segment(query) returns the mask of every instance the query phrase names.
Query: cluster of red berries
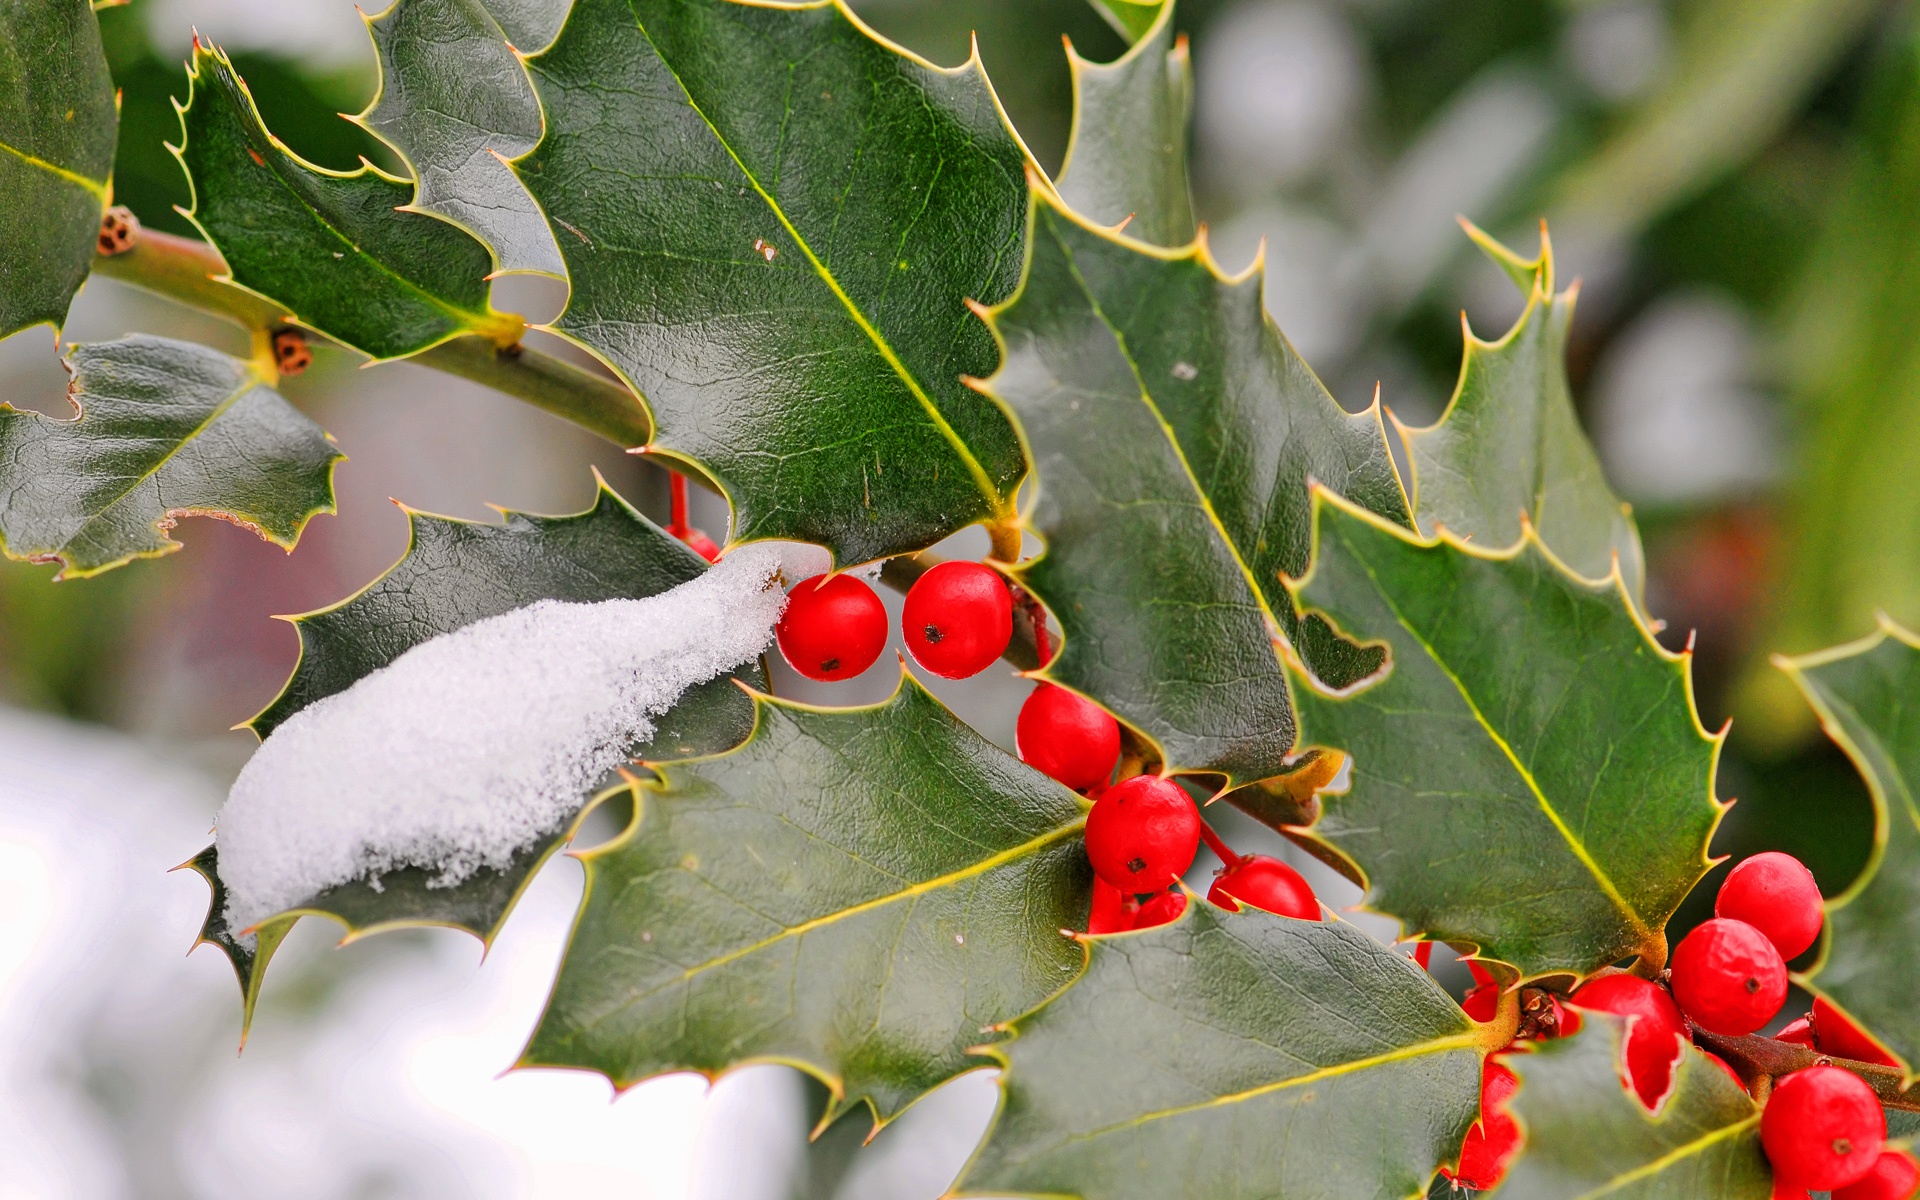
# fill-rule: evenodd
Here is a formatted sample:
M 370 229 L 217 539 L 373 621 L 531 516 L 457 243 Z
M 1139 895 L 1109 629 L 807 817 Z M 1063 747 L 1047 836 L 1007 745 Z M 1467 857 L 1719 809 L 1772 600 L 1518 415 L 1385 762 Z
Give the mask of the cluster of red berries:
M 1620 972 L 1593 978 L 1562 1002 L 1547 992 L 1523 988 L 1521 1035 L 1534 1040 L 1576 1033 L 1583 1009 L 1629 1018 L 1624 1051 L 1624 1082 L 1650 1112 L 1664 1099 L 1693 1028 L 1730 1036 L 1749 1034 L 1776 1016 L 1785 996 L 1785 960 L 1812 947 L 1825 913 L 1810 871 L 1789 855 L 1769 853 L 1748 858 L 1730 873 L 1716 900 L 1716 917 L 1694 930 L 1676 949 L 1670 977 L 1672 992 L 1651 981 Z M 1831 1190 L 1835 1200 L 1910 1200 L 1920 1188 L 1920 1163 L 1901 1151 L 1886 1149 L 1884 1113 L 1870 1086 L 1857 1075 L 1839 1067 L 1819 1065 L 1780 1078 L 1771 1089 L 1761 1121 L 1761 1142 L 1776 1176 L 1776 1198 L 1802 1196 L 1810 1190 Z M 1483 1065 L 1481 1119 L 1470 1129 L 1451 1179 L 1480 1190 L 1495 1187 L 1519 1148 L 1520 1130 L 1506 1107 L 1517 1086 L 1516 1076 L 1496 1055 Z M 1894 1066 L 1896 1061 L 1830 1003 L 1818 998 L 1811 1015 L 1788 1026 L 1777 1036 L 1833 1056 Z M 1462 1001 L 1468 1015 L 1481 1023 L 1493 1020 L 1502 989 L 1478 963 L 1468 960 L 1477 984 Z M 1716 1054 L 1700 1051 L 1744 1087 L 1736 1071 Z

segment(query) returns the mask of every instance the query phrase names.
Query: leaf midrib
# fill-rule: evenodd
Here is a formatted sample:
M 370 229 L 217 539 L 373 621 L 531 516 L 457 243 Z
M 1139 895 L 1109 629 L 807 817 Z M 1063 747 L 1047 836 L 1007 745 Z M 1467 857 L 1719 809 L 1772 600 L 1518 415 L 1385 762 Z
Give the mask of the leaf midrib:
M 1626 899 L 1557 811 L 1532 773 L 1485 714 L 1467 687 L 1433 646 L 1417 631 L 1395 602 L 1390 591 L 1378 576 L 1371 562 L 1348 542 L 1348 552 L 1362 564 L 1376 592 L 1398 623 L 1453 685 L 1477 723 L 1499 749 L 1533 796 L 1541 810 L 1564 840 L 1575 857 L 1590 873 L 1603 893 L 1625 915 L 1643 946 L 1654 938 L 1646 921 Z
M 105 181 L 96 181 L 19 149 L 4 141 L 0 141 L 0 150 L 17 158 L 64 181 L 83 188 L 104 203 L 107 194 Z
M 691 94 L 674 65 L 635 14 L 636 24 L 652 50 L 680 88 L 688 108 L 697 115 L 805 257 L 816 273 L 919 404 L 971 474 L 978 490 L 995 516 L 1005 516 L 1010 506 L 982 465 L 908 367 L 844 289 L 780 206 Z
M 1597 1189 L 1583 1193 L 1573 1200 L 1593 1200 L 1616 1192 L 1629 1185 L 1651 1177 L 1688 1158 L 1701 1153 L 1715 1144 L 1733 1137 L 1756 1125 L 1761 1118 L 1758 1112 L 1736 1123 L 1722 1127 L 1675 1148 L 1648 1163 L 1613 1178 Z

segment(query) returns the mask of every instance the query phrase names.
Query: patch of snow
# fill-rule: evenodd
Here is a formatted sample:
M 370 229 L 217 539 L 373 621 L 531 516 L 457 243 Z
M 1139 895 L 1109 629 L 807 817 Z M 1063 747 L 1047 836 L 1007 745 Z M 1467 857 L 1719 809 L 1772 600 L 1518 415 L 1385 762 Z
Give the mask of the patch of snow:
M 828 569 L 826 551 L 788 542 L 740 546 L 700 577 L 651 598 L 585 604 L 542 601 L 428 640 L 346 689 L 298 711 L 267 738 L 237 778 L 216 820 L 220 875 L 228 890 L 227 921 L 242 930 L 337 885 L 409 865 L 436 871 L 434 886 L 453 886 L 483 867 L 505 868 L 516 852 L 559 830 L 595 785 L 621 763 L 686 689 L 749 661 L 765 650 L 785 602 L 782 586 Z

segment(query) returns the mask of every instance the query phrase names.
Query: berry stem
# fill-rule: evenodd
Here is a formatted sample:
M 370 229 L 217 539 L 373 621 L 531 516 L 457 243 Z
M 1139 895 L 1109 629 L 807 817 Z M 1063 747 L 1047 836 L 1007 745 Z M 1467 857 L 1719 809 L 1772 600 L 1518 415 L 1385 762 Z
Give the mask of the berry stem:
M 669 471 L 670 509 L 670 517 L 667 531 L 674 536 L 683 538 L 689 533 L 687 483 L 685 476 L 677 471 Z
M 1231 867 L 1242 861 L 1242 856 L 1233 851 L 1203 818 L 1200 825 L 1200 836 L 1207 846 L 1221 861 L 1224 867 Z
M 1888 1108 L 1920 1112 L 1920 1088 L 1909 1090 L 1902 1087 L 1902 1073 L 1899 1069 L 1823 1055 L 1809 1048 L 1759 1035 L 1733 1037 L 1713 1034 L 1697 1028 L 1693 1031 L 1695 1043 L 1727 1060 L 1748 1082 L 1751 1091 L 1759 1080 L 1787 1075 L 1817 1065 L 1831 1065 L 1843 1068 L 1859 1076 L 1871 1086 L 1883 1105 Z

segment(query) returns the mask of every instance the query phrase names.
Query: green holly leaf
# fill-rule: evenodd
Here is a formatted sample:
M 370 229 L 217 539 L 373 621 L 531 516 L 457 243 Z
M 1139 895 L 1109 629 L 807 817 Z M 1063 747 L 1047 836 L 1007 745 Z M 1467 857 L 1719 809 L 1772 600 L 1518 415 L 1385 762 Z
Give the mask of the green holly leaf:
M 1536 1044 L 1532 1052 L 1504 1057 L 1521 1082 L 1510 1108 L 1524 1131 L 1524 1146 L 1495 1195 L 1523 1200 L 1575 1200 L 1603 1196 L 1627 1200 L 1765 1200 L 1772 1195 L 1772 1174 L 1758 1141 L 1759 1110 L 1743 1089 L 1718 1065 L 1690 1045 L 1676 1069 L 1673 1090 L 1651 1114 L 1623 1084 L 1622 1019 L 1592 1013 L 1579 1035 Z
M 40 322 L 63 325 L 71 299 L 88 276 L 109 195 L 118 119 L 117 101 L 96 18 L 87 0 L 13 0 L 0 8 L 0 268 L 0 338 Z
M 888 1119 L 929 1088 L 976 1063 L 967 1056 L 984 1027 L 1028 1010 L 1072 978 L 1082 954 L 1061 929 L 1084 924 L 1091 876 L 1081 844 L 1082 800 L 983 740 L 905 674 L 893 698 L 873 708 L 822 710 L 760 696 L 752 738 L 728 755 L 659 766 L 659 781 L 635 787 L 635 821 L 620 838 L 583 854 L 588 888 L 552 996 L 520 1064 L 597 1069 L 620 1089 L 658 1073 L 688 1069 L 714 1074 L 747 1060 L 781 1060 L 815 1073 L 845 1105 L 864 1099 Z
M 1295 730 L 1275 635 L 1292 635 L 1326 675 L 1346 682 L 1377 669 L 1379 656 L 1297 623 L 1281 578 L 1305 573 L 1311 546 L 1310 480 L 1317 480 L 1396 520 L 1409 521 L 1376 407 L 1358 415 L 1342 411 L 1264 313 L 1259 275 L 1225 280 L 1200 243 L 1177 251 L 1156 249 L 1098 228 L 1036 193 L 1029 263 L 1019 294 L 988 316 L 1004 346 L 1003 365 L 981 388 L 1015 414 L 1034 465 L 1035 496 L 1025 522 L 1046 541 L 1044 553 L 1014 573 L 1060 620 L 1065 643 L 1043 676 L 1094 698 L 1154 742 L 1171 770 L 1216 772 L 1239 784 L 1284 773 Z
M 515 167 L 555 226 L 573 290 L 556 328 L 590 348 L 645 395 L 658 427 L 653 449 L 697 464 L 730 498 L 736 540 L 787 538 L 824 544 L 845 564 L 919 549 L 976 520 L 1007 526 L 1024 461 L 1004 415 L 958 380 L 992 369 L 993 342 L 966 302 L 993 303 L 1011 292 L 1019 272 L 1028 158 L 1002 116 L 978 59 L 951 70 L 935 68 L 877 39 L 837 4 L 778 5 L 708 0 L 578 0 L 556 44 L 528 63 L 549 124 L 543 142 Z
M 1036 1012 L 1013 1022 L 1014 1037 L 989 1051 L 1006 1067 L 999 1120 L 960 1183 L 962 1194 L 1081 1197 L 1087 1200 L 1209 1200 L 1223 1196 L 1284 1196 L 1291 1200 L 1411 1196 L 1423 1191 L 1438 1165 L 1452 1160 L 1478 1110 L 1483 1028 L 1474 1025 L 1425 972 L 1344 922 L 1304 922 L 1251 910 L 1226 913 L 1194 897 L 1180 921 L 1148 931 L 1089 940 L 1086 975 Z
M 268 132 L 245 84 L 222 51 L 197 42 L 189 70 L 190 100 L 181 110 L 183 145 L 175 151 L 189 177 L 195 203 L 187 215 L 224 256 L 232 281 L 288 308 L 299 322 L 379 360 L 409 355 L 463 334 L 482 335 L 504 346 L 516 343 L 525 324 L 517 317 L 495 312 L 488 301 L 489 252 L 467 232 L 432 216 L 402 210 L 413 199 L 413 185 L 366 164 L 348 175 L 328 171 L 301 160 Z
M 562 14 L 518 13 L 515 5 L 477 0 L 399 0 L 384 13 L 367 19 L 382 70 L 381 92 L 358 121 L 393 147 L 415 175 L 415 195 L 405 211 L 433 213 L 469 231 L 492 251 L 495 273 L 524 272 L 564 276 L 565 268 L 545 218 L 505 161 L 531 151 L 543 132 L 540 108 L 517 48 L 531 51 L 548 43 Z
M 1446 411 L 1434 425 L 1416 430 L 1397 425 L 1407 445 L 1416 515 L 1421 532 L 1431 535 L 1441 528 L 1490 548 L 1515 545 L 1527 522 L 1560 560 L 1588 579 L 1606 579 L 1616 559 L 1631 596 L 1639 603 L 1644 585 L 1643 553 L 1632 514 L 1607 485 L 1597 456 L 1578 422 L 1565 369 L 1566 341 L 1579 285 L 1555 294 L 1552 250 L 1543 228 L 1540 255 L 1526 261 L 1468 224 L 1467 232 L 1509 275 L 1527 296 L 1527 307 L 1512 329 L 1497 342 L 1482 342 L 1463 324 L 1466 351 L 1458 385 Z
M 1073 126 L 1056 190 L 1067 205 L 1099 225 L 1118 226 L 1135 239 L 1166 247 L 1188 244 L 1196 234 L 1188 171 L 1188 142 L 1193 88 L 1185 38 L 1175 39 L 1172 20 L 1174 5 L 1168 0 L 1144 37 L 1112 65 L 1087 62 L 1069 44 L 1068 59 L 1076 94 Z
M 1298 600 L 1347 635 L 1385 647 L 1388 663 L 1376 678 L 1339 694 L 1300 674 L 1295 694 L 1302 745 L 1343 749 L 1354 760 L 1349 790 L 1323 796 L 1323 815 L 1311 832 L 1354 864 L 1369 884 L 1368 906 L 1401 919 L 1409 933 L 1480 948 L 1481 956 L 1512 964 L 1525 977 L 1562 972 L 1580 976 L 1633 954 L 1663 965 L 1667 919 L 1708 867 L 1707 844 L 1723 810 L 1711 790 L 1722 736 L 1701 729 L 1691 695 L 1688 656 L 1669 654 L 1656 643 L 1618 580 L 1586 582 L 1546 551 L 1528 525 L 1519 543 L 1499 550 L 1453 538 L 1419 539 L 1322 490 L 1317 493 L 1316 549 L 1312 570 L 1297 588 Z
M 1920 805 L 1913 786 L 1920 777 L 1920 659 L 1920 639 L 1882 615 L 1878 632 L 1865 640 L 1804 657 L 1775 659 L 1813 706 L 1828 734 L 1843 748 L 1868 782 L 1875 808 L 1875 841 L 1867 866 L 1845 893 L 1827 903 L 1826 930 L 1819 959 L 1800 981 L 1841 1008 L 1901 1060 L 1910 1080 L 1920 1059 L 1920 1014 L 1910 1000 L 1920 986 Z
M 1143 40 L 1164 12 L 1172 8 L 1171 0 L 1090 0 L 1096 11 L 1123 37 L 1133 44 Z
M 67 355 L 74 418 L 62 421 L 0 403 L 0 547 L 11 558 L 63 564 L 58 579 L 83 577 L 181 548 L 168 532 L 182 516 L 214 516 L 239 524 L 289 551 L 312 515 L 333 511 L 332 470 L 343 456 L 322 430 L 278 395 L 256 365 L 195 344 L 137 334 L 117 341 L 77 346 Z
M 433 637 L 541 600 L 584 602 L 653 596 L 696 577 L 708 568 L 704 561 L 601 483 L 595 505 L 578 514 L 553 518 L 505 511 L 503 524 L 489 525 L 409 511 L 411 537 L 408 552 L 382 576 L 340 604 L 290 619 L 300 633 L 301 657 L 282 694 L 250 723 L 263 739 L 294 712 L 342 690 Z M 240 977 L 249 1020 L 267 962 L 288 928 L 302 915 L 326 916 L 344 926 L 350 939 L 395 926 L 436 925 L 465 929 L 490 944 L 532 874 L 571 839 L 589 810 L 614 792 L 583 800 L 569 826 L 547 841 L 523 848 L 505 870 L 483 867 L 457 886 L 435 886 L 436 871 L 410 867 L 387 872 L 375 882 L 355 881 L 335 886 L 260 927 L 257 946 L 246 945 L 224 927 L 224 892 L 213 873 L 213 847 L 191 865 L 216 884 L 203 938 L 227 951 Z M 688 690 L 671 710 L 656 719 L 654 739 L 632 750 L 641 759 L 719 753 L 742 742 L 752 729 L 753 704 L 738 685 L 767 686 L 761 667 L 751 664 Z

